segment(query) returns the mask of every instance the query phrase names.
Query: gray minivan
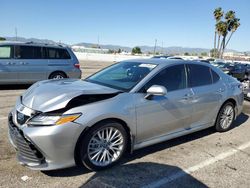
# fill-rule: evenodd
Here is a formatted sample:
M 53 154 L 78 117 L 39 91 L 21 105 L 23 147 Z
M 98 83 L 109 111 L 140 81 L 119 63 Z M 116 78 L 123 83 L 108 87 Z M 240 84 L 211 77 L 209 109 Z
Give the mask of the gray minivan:
M 73 78 L 81 78 L 81 73 L 80 66 L 79 62 L 76 57 L 72 51 L 69 47 L 65 47 L 61 45 L 55 45 L 41 44 L 30 42 L 26 43 L 16 42 L 2 42 L 0 45 L 0 84 L 30 84 L 41 80 L 50 79 Z

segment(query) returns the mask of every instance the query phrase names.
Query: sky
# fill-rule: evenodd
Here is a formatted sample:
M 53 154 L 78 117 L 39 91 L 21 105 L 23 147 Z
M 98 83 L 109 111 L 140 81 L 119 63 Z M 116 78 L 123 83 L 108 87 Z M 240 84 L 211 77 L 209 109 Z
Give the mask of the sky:
M 48 39 L 69 44 L 73 44 L 81 42 L 86 42 L 97 43 L 99 38 L 99 44 L 112 44 L 133 47 L 137 45 L 145 45 L 154 46 L 155 38 L 159 46 L 169 47 L 170 46 L 195 47 L 204 48 L 213 48 L 214 27 L 215 23 L 213 16 L 213 10 L 218 7 L 222 7 L 224 11 L 233 10 L 240 19 L 241 26 L 234 34 L 228 46 L 229 49 L 234 49 L 240 51 L 250 51 L 250 0 L 147 0 L 48 0 L 1 0 L 0 5 L 0 16 L 1 20 L 0 29 L 0 36 L 15 36 L 15 28 L 17 28 L 17 35 L 21 37 L 32 38 Z

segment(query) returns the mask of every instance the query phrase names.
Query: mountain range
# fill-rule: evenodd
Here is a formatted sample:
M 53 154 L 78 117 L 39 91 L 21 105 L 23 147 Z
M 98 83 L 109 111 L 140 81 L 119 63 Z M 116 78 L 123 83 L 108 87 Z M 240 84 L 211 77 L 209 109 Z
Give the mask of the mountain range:
M 207 48 L 198 48 L 182 47 L 178 46 L 164 47 L 156 46 L 156 47 L 155 51 L 158 52 L 166 54 L 182 54 L 186 53 L 193 54 L 199 54 L 203 52 L 209 53 L 208 52 L 211 50 Z M 52 40 L 44 39 L 33 38 L 15 37 L 5 37 L 7 41 L 13 41 L 30 42 L 30 41 L 38 43 L 57 44 L 58 44 L 58 43 Z M 124 51 L 131 52 L 132 48 L 130 47 L 125 46 L 104 44 L 99 44 L 100 48 L 114 50 L 122 49 Z M 63 44 L 71 46 L 76 45 L 80 46 L 89 47 L 97 46 L 98 45 L 94 43 L 90 43 L 82 42 L 80 43 L 79 43 L 71 45 L 63 43 L 59 43 L 62 44 Z M 148 46 L 144 45 L 146 46 L 137 46 L 141 48 L 142 52 L 146 52 L 145 53 L 154 51 L 154 46 Z M 236 50 L 228 49 L 225 51 L 236 52 L 238 52 Z M 249 53 L 250 53 L 250 52 L 246 52 Z

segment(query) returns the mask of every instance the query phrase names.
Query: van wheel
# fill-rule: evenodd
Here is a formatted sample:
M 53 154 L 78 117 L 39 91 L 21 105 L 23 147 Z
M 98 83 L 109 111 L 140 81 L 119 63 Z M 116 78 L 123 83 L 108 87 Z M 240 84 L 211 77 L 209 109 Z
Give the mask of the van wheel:
M 52 73 L 49 77 L 49 79 L 62 79 L 67 78 L 66 74 L 62 72 L 56 72 Z
M 230 102 L 228 102 L 224 104 L 220 110 L 217 118 L 215 127 L 218 132 L 224 132 L 229 130 L 230 129 L 235 117 L 235 112 L 234 105 Z

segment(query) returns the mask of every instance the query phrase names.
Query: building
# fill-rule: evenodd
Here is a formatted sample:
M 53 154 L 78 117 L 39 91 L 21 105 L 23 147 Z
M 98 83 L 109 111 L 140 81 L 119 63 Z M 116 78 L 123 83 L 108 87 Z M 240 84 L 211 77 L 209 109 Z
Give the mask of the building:
M 86 48 L 88 47 L 73 45 L 75 46 L 71 46 L 71 49 L 75 52 L 90 53 L 106 54 L 109 52 L 109 49 L 95 48 Z

